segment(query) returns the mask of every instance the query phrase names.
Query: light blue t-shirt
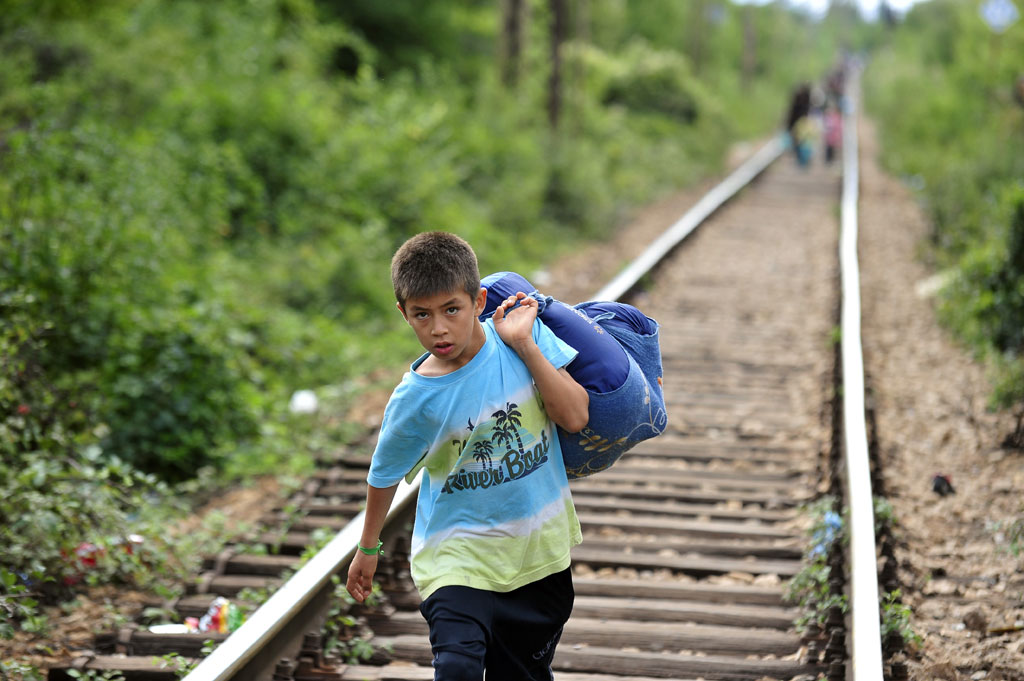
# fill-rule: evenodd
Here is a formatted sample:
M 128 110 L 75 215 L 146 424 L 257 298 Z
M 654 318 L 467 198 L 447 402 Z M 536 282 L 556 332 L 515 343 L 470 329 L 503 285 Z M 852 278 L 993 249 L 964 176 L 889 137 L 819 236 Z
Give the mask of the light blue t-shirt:
M 460 585 L 504 593 L 569 567 L 569 549 L 581 541 L 581 530 L 572 502 L 555 426 L 546 413 L 531 374 L 517 354 L 498 337 L 491 319 L 484 323 L 486 341 L 480 350 L 467 364 L 452 373 L 437 377 L 424 377 L 413 371 L 428 355 L 416 361 L 389 399 L 367 480 L 373 487 L 386 488 L 425 469 L 418 498 L 411 550 L 412 576 L 423 599 L 442 586 Z M 542 353 L 557 368 L 563 367 L 577 355 L 537 319 L 532 335 Z

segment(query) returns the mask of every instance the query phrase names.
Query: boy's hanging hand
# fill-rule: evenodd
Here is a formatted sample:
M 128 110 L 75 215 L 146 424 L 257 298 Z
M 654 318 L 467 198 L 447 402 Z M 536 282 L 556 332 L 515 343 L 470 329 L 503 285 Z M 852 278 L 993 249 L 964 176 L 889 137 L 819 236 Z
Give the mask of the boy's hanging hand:
M 494 326 L 500 338 L 509 346 L 516 349 L 523 344 L 532 342 L 532 327 L 537 316 L 538 301 L 522 292 L 517 292 L 514 296 L 510 296 L 498 305 L 493 315 Z
M 366 555 L 357 550 L 350 565 L 346 583 L 346 588 L 349 594 L 359 603 L 363 603 L 372 592 L 372 579 L 377 567 L 378 555 Z

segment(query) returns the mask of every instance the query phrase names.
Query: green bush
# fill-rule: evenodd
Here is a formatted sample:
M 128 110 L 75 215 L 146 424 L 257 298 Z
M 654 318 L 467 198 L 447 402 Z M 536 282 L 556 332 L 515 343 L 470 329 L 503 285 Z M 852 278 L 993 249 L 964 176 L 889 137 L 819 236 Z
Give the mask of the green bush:
M 1024 188 L 1017 188 L 1008 192 L 1001 202 L 1001 209 L 998 214 L 998 224 L 1005 226 L 1001 234 L 969 251 L 962 260 L 959 275 L 948 290 L 945 311 L 946 316 L 954 321 L 964 334 L 976 345 L 991 344 L 997 352 L 1014 356 L 1024 351 Z
M 59 450 L 71 447 L 78 436 L 89 428 L 76 396 L 56 389 L 42 362 L 46 346 L 46 339 L 53 325 L 37 318 L 35 300 L 21 289 L 0 292 L 0 412 L 3 416 L 0 426 L 0 449 L 4 461 L 17 461 L 21 453 L 42 450 Z
M 46 672 L 23 660 L 9 660 L 0 662 L 0 678 L 6 679 L 10 678 L 13 681 L 44 681 L 46 678 Z
M 661 113 L 675 117 L 686 123 L 693 123 L 699 116 L 709 116 L 715 114 L 710 95 L 704 91 L 702 84 L 692 75 L 689 65 L 683 55 L 667 50 L 656 50 L 641 42 L 635 41 L 623 53 L 625 67 L 610 78 L 602 100 L 607 104 L 621 104 L 637 111 Z
M 29 598 L 53 599 L 85 576 L 85 564 L 75 550 L 87 545 L 88 559 L 96 561 L 88 577 L 134 581 L 142 571 L 143 554 L 125 551 L 125 539 L 138 525 L 128 517 L 165 494 L 153 478 L 140 474 L 117 459 L 102 456 L 98 447 L 91 445 L 93 421 L 80 396 L 73 389 L 59 387 L 40 360 L 47 356 L 47 342 L 52 326 L 35 320 L 36 305 L 31 296 L 15 291 L 0 296 L 0 542 L 4 547 L 0 560 L 4 594 L 0 601 L 15 608 L 9 614 L 11 626 L 29 623 L 38 630 L 34 612 L 24 611 Z M 155 536 L 150 541 L 151 548 L 161 540 Z
M 980 355 L 988 360 L 993 382 L 993 404 L 1007 406 L 1024 402 L 1024 191 L 1019 187 L 1007 191 L 996 214 L 997 224 L 1006 226 L 1004 230 L 994 230 L 991 238 L 968 250 L 959 263 L 958 275 L 943 292 L 943 299 L 940 311 L 943 317 Z
M 231 366 L 230 355 L 210 339 L 199 338 L 187 327 L 159 327 L 128 330 L 111 344 L 115 350 L 102 368 L 103 410 L 109 432 L 102 442 L 104 450 L 123 458 L 142 470 L 156 472 L 165 480 L 175 481 L 191 479 L 202 466 L 216 464 L 216 457 L 224 445 L 253 437 L 257 432 L 256 419 L 245 402 L 243 378 Z
M 974 7 L 951 0 L 936 0 L 913 7 L 902 26 L 892 33 L 889 45 L 873 61 L 867 75 L 868 104 L 881 120 L 886 164 L 898 172 L 910 177 L 933 221 L 927 258 L 938 265 L 958 272 L 943 292 L 942 317 L 988 364 L 994 379 L 994 402 L 1004 406 L 1024 401 L 1024 360 L 1020 359 L 1024 340 L 1024 200 L 1019 178 L 1024 177 L 1024 143 L 1018 134 L 1024 113 L 1012 94 L 1024 53 L 1024 25 L 1013 25 L 1003 34 L 995 34 L 980 20 Z
M 0 257 L 0 275 L 7 287 L 20 287 L 30 293 L 52 326 L 45 365 L 59 372 L 93 368 L 103 359 L 116 312 L 126 304 L 157 303 L 160 271 L 170 259 L 180 254 L 177 231 L 172 230 L 161 182 L 155 179 L 161 168 L 136 147 L 127 146 L 108 128 L 89 123 L 62 130 L 56 121 L 40 121 L 27 130 L 7 136 L 8 151 L 0 157 L 0 232 L 7 247 Z M 142 187 L 153 190 L 143 196 Z

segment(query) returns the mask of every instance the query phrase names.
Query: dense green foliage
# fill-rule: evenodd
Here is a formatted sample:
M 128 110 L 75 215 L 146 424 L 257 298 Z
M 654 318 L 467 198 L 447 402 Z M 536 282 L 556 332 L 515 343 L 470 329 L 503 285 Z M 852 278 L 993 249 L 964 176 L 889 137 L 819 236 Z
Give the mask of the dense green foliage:
M 254 472 L 287 471 L 345 435 L 336 424 L 371 368 L 408 362 L 418 349 L 394 308 L 387 263 L 395 247 L 417 231 L 439 228 L 460 233 L 477 247 L 483 271 L 516 268 L 532 273 L 579 240 L 603 237 L 636 206 L 717 170 L 730 143 L 774 133 L 793 82 L 822 74 L 834 55 L 829 42 L 813 35 L 819 27 L 775 5 L 738 7 L 724 2 L 596 0 L 572 4 L 571 31 L 562 47 L 562 118 L 553 129 L 546 108 L 551 63 L 548 3 L 531 2 L 514 86 L 499 78 L 500 3 L 481 0 L 318 2 L 311 0 L 111 0 L 84 2 L 0 2 L 0 349 L 0 565 L 0 607 L 24 602 L 24 589 L 51 596 L 83 576 L 75 551 L 87 542 L 97 547 L 91 578 L 138 581 L 142 558 L 121 548 L 130 532 L 160 531 L 139 511 L 169 497 L 171 486 L 207 473 L 222 479 Z M 320 415 L 291 414 L 286 406 L 293 390 L 314 388 L 321 399 Z
M 1024 81 L 1024 23 L 1018 22 L 999 34 L 985 25 L 975 4 L 946 0 L 932 0 L 915 7 L 889 35 L 886 47 L 873 60 L 867 73 L 868 101 L 882 122 L 885 154 L 890 167 L 911 178 L 932 215 L 931 257 L 938 266 L 955 272 L 943 293 L 943 316 L 968 343 L 991 361 L 996 379 L 996 401 L 1004 405 L 1024 401 L 1024 178 Z

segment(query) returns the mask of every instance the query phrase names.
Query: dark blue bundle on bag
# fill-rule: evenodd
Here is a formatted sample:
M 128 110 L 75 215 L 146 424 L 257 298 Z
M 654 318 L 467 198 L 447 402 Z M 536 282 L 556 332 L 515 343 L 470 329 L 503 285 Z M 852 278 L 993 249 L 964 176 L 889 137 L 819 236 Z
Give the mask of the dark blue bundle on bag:
M 622 303 L 606 301 L 593 301 L 570 306 L 549 296 L 543 296 L 523 277 L 513 272 L 498 272 L 485 277 L 480 284 L 488 290 L 485 308 L 480 320 L 488 319 L 503 300 L 521 291 L 538 300 L 538 317 L 561 339 L 580 353 L 566 368 L 570 375 L 588 391 L 590 397 L 588 425 L 578 433 L 569 433 L 558 427 L 558 434 L 569 479 L 585 477 L 608 468 L 633 446 L 664 431 L 667 418 L 661 381 L 662 369 L 657 323 L 632 306 Z

